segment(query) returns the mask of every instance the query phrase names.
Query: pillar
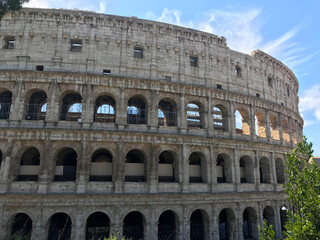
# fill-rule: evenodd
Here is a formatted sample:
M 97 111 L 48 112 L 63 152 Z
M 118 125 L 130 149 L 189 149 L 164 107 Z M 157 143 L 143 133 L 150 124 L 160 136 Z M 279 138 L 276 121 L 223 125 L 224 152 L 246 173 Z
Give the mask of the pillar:
M 187 154 L 187 146 L 188 145 L 184 144 L 182 146 L 182 168 L 179 169 L 182 169 L 182 192 L 186 193 L 189 192 L 189 160 Z

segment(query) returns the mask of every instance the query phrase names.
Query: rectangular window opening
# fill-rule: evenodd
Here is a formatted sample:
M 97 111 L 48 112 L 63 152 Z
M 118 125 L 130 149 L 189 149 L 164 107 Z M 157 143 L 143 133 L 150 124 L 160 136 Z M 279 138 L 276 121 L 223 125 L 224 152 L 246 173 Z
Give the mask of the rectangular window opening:
M 81 52 L 82 50 L 82 41 L 80 40 L 72 40 L 71 43 L 71 51 L 74 52 Z
M 222 86 L 223 85 L 218 84 L 216 85 L 217 89 L 223 89 Z
M 171 81 L 171 76 L 165 76 L 165 80 L 167 81 Z
M 44 70 L 44 66 L 42 65 L 37 65 L 36 67 L 36 71 L 43 71 Z
M 5 44 L 4 48 L 7 49 L 14 49 L 15 47 L 15 38 L 13 37 L 6 37 L 5 40 Z
M 111 74 L 111 70 L 107 69 L 104 69 L 103 71 L 103 75 L 110 75 Z
M 256 97 L 259 98 L 260 98 L 260 94 L 258 93 L 256 93 Z
M 198 58 L 193 56 L 190 56 L 190 66 L 194 67 L 198 67 Z
M 141 59 L 143 59 L 143 49 L 139 47 L 135 47 L 134 50 L 134 58 Z

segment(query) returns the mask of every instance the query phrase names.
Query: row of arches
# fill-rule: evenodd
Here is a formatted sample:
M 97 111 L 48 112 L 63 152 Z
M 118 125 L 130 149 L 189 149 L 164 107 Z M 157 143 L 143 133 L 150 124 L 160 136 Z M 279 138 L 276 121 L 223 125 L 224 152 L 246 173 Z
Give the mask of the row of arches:
M 119 171 L 114 168 L 115 159 L 112 153 L 107 149 L 97 149 L 91 156 L 89 167 L 89 181 L 113 181 L 114 171 Z M 37 181 L 40 174 L 41 159 L 39 150 L 35 147 L 30 147 L 25 150 L 17 161 L 14 171 L 15 180 L 20 181 Z M 55 159 L 54 174 L 53 181 L 75 181 L 77 177 L 78 159 L 78 154 L 72 147 L 66 147 L 57 152 Z M 126 153 L 124 164 L 124 181 L 129 182 L 146 182 L 148 177 L 148 172 L 147 168 L 148 160 L 145 153 L 139 149 L 132 149 Z M 181 182 L 182 167 L 180 163 L 178 154 L 171 150 L 163 150 L 158 156 L 156 163 L 157 177 L 159 182 Z M 189 183 L 207 183 L 211 181 L 208 178 L 208 169 L 209 165 L 206 156 L 202 152 L 194 151 L 188 157 Z M 276 180 L 272 181 L 272 173 L 271 161 L 266 157 L 259 158 L 259 169 L 260 183 L 285 183 L 285 168 L 282 159 L 278 158 L 275 161 Z M 237 182 L 233 168 L 234 162 L 227 153 L 221 153 L 217 155 L 215 167 L 216 183 L 228 183 Z M 249 155 L 244 155 L 239 158 L 239 183 L 255 183 L 255 165 L 253 160 Z M 2 160 L 2 153 L 0 150 L 0 164 Z
M 271 113 L 268 118 L 265 112 L 257 110 L 255 114 L 255 123 L 256 135 L 263 138 L 267 137 L 267 132 L 270 132 L 271 139 L 280 140 L 280 127 L 282 131 L 282 137 L 285 142 L 291 142 L 290 135 L 293 142 L 297 143 L 297 137 L 294 133 L 297 131 L 295 121 L 290 121 L 284 117 L 280 120 L 277 113 Z M 228 108 L 222 104 L 216 104 L 211 110 L 213 130 L 230 132 L 230 116 L 235 118 L 235 132 L 239 134 L 250 135 L 250 127 L 251 123 L 249 111 L 244 108 L 239 107 L 235 109 L 234 114 L 229 114 Z M 59 103 L 60 115 L 59 120 L 64 121 L 76 121 L 81 122 L 83 100 L 81 95 L 75 91 L 64 95 Z M 93 122 L 110 123 L 115 123 L 116 117 L 116 102 L 113 96 L 106 94 L 96 98 L 94 106 Z M 148 124 L 148 104 L 146 98 L 140 95 L 135 95 L 127 101 L 127 124 Z M 44 120 L 46 116 L 47 106 L 47 94 L 42 90 L 37 90 L 32 93 L 27 100 L 25 115 L 25 120 Z M 158 103 L 157 117 L 159 126 L 177 126 L 178 119 L 177 104 L 172 98 L 163 98 Z M 187 127 L 205 128 L 204 108 L 200 101 L 191 101 L 186 106 L 186 121 Z M 9 119 L 12 100 L 12 93 L 9 91 L 0 92 L 0 119 Z
M 83 225 L 85 238 L 87 240 L 100 240 L 109 237 L 111 222 L 109 216 L 105 213 L 101 211 L 97 211 L 90 214 Z M 155 226 L 158 229 L 149 229 L 156 232 L 159 240 L 174 240 L 178 239 L 180 229 L 179 225 L 183 223 L 176 212 L 172 210 L 165 210 L 159 216 Z M 49 219 L 46 226 L 47 232 L 47 240 L 67 240 L 72 239 L 72 219 L 67 213 L 61 212 L 56 212 Z M 122 223 L 122 236 L 132 240 L 139 240 L 146 239 L 146 226 L 150 220 L 146 219 L 144 215 L 138 211 L 133 211 L 126 214 Z M 211 219 L 205 210 L 201 209 L 195 209 L 192 213 L 188 222 L 189 226 L 189 236 L 190 240 L 204 240 L 210 238 L 210 223 Z M 219 240 L 227 240 L 236 239 L 237 230 L 237 219 L 235 214 L 231 208 L 224 208 L 218 213 L 217 219 Z M 242 226 L 238 226 L 242 233 L 243 239 L 259 239 L 258 228 L 260 220 L 256 211 L 253 207 L 246 207 L 242 213 Z M 30 240 L 33 232 L 33 221 L 26 213 L 16 213 L 8 224 L 8 228 L 11 235 L 19 234 L 22 235 L 24 240 Z M 276 226 L 276 219 L 274 209 L 270 206 L 266 206 L 263 211 L 262 216 L 271 225 Z M 279 211 L 281 227 L 286 220 L 286 209 L 284 205 Z

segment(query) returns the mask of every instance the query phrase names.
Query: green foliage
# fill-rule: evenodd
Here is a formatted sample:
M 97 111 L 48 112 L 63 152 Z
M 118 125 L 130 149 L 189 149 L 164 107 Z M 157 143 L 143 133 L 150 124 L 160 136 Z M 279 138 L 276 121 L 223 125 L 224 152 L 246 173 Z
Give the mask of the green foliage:
M 120 238 L 119 239 L 119 234 L 111 234 L 110 237 L 106 238 L 103 239 L 106 240 L 131 240 L 124 237 Z
M 22 8 L 22 4 L 29 1 L 30 0 L 0 0 L 0 21 L 7 11 L 12 10 L 18 10 Z
M 309 162 L 313 152 L 312 147 L 312 143 L 308 143 L 306 138 L 304 137 L 302 142 L 298 144 L 296 149 L 293 150 L 292 154 L 287 153 L 286 170 L 288 178 L 288 183 L 284 185 L 284 189 L 288 196 L 288 199 L 292 207 L 292 210 L 288 210 L 288 219 L 285 226 L 286 228 L 285 235 L 288 240 L 307 240 L 311 239 L 315 240 L 320 239 L 320 166 L 314 162 Z
M 274 240 L 275 238 L 275 233 L 271 224 L 270 226 L 265 218 L 264 220 L 264 227 L 262 227 L 258 226 L 259 230 L 259 240 Z
M 23 237 L 19 234 L 15 234 L 13 235 L 9 235 L 2 239 L 3 240 L 23 240 Z

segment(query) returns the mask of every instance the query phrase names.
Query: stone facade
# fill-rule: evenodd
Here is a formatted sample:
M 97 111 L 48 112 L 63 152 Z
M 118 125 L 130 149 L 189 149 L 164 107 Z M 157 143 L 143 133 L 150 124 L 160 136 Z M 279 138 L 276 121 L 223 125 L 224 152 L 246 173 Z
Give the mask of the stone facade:
M 281 236 L 285 198 L 282 187 L 285 180 L 284 168 L 285 152 L 290 152 L 302 136 L 303 121 L 298 110 L 298 81 L 290 69 L 269 55 L 257 50 L 248 55 L 228 49 L 225 38 L 194 30 L 152 21 L 79 11 L 32 9 L 24 9 L 7 13 L 1 21 L 0 31 L 3 47 L 0 52 L 0 237 L 25 228 L 31 231 L 30 238 L 34 240 L 58 239 L 57 232 L 63 228 L 62 239 L 89 239 L 95 234 L 117 233 L 139 239 L 258 239 L 257 226 L 262 224 L 264 217 L 273 225 L 277 236 Z M 94 216 L 105 226 L 95 223 Z M 237 122 L 235 113 L 242 115 Z

